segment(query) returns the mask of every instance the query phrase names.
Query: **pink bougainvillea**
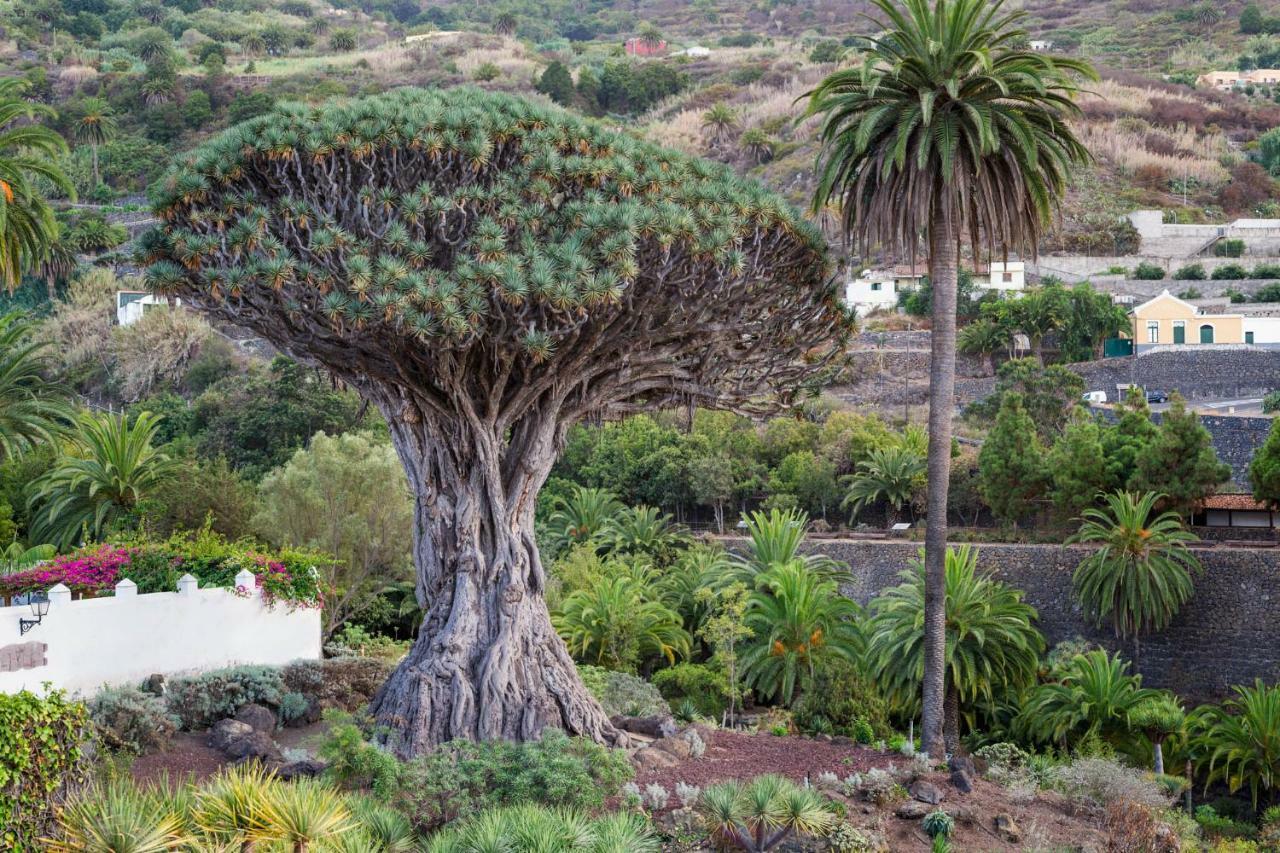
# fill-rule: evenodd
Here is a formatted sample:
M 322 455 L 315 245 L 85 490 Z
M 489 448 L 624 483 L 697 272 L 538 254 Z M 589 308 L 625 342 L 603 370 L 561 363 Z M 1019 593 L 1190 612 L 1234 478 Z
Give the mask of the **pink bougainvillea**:
M 104 544 L 93 549 L 80 551 L 70 555 L 58 556 L 36 567 L 4 576 L 2 581 L 4 593 L 10 595 L 46 590 L 60 583 L 66 585 L 73 593 L 94 594 L 113 588 L 130 564 L 133 549 Z

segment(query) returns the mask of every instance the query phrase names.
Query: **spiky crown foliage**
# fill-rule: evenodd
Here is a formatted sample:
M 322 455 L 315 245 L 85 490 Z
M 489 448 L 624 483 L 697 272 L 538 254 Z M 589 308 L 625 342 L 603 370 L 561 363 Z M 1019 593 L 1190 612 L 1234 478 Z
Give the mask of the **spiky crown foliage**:
M 532 397 L 558 376 L 560 406 L 594 412 L 612 405 L 669 401 L 742 402 L 769 390 L 790 390 L 845 327 L 819 235 L 778 198 L 717 165 L 664 150 L 560 110 L 467 88 L 442 91 L 409 89 L 319 108 L 290 104 L 225 132 L 184 158 L 166 177 L 154 205 L 164 224 L 143 241 L 150 288 L 181 297 L 258 332 L 295 355 L 319 361 L 341 373 L 453 395 L 459 383 L 472 383 L 472 399 Z

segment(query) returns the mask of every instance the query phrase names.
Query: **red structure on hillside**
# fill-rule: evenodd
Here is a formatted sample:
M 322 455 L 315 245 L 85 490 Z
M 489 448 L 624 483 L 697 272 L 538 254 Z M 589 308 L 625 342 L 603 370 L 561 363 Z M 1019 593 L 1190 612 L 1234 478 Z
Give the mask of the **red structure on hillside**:
M 660 55 L 666 52 L 667 48 L 667 44 L 664 39 L 654 43 L 648 42 L 641 38 L 637 37 L 632 37 L 625 42 L 625 50 L 627 55 L 645 57 Z

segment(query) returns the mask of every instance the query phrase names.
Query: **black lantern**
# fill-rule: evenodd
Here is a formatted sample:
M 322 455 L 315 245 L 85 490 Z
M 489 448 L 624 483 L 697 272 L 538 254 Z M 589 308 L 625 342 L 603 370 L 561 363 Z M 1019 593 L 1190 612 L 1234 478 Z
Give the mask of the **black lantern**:
M 46 594 L 41 593 L 39 594 L 33 594 L 29 599 L 29 603 L 34 619 L 20 619 L 20 635 L 25 635 L 29 630 L 37 625 L 41 624 L 43 617 L 47 614 L 49 607 L 49 600 Z

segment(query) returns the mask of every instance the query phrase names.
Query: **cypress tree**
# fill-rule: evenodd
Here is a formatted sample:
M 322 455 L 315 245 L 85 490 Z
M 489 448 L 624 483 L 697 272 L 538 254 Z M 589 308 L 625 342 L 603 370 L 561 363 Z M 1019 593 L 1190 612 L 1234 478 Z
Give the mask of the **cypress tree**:
M 1005 395 L 995 423 L 979 453 L 979 492 L 997 518 L 1014 524 L 1030 515 L 1035 510 L 1035 502 L 1045 495 L 1049 480 L 1045 464 L 1045 451 L 1038 438 L 1034 422 L 1024 407 L 1022 393 L 1010 392 Z
M 1048 468 L 1052 481 L 1051 496 L 1055 512 L 1064 519 L 1076 518 L 1084 509 L 1094 504 L 1099 494 L 1107 489 L 1109 480 L 1102 444 L 1102 431 L 1097 422 L 1083 406 L 1077 406 L 1061 435 L 1049 453 Z
M 1272 507 L 1280 507 L 1280 419 L 1275 419 L 1272 424 L 1268 437 L 1262 446 L 1256 451 L 1249 468 L 1249 474 L 1254 498 Z
M 1105 431 L 1102 440 L 1108 478 L 1106 491 L 1122 490 L 1128 487 L 1136 466 L 1137 459 L 1156 438 L 1159 429 L 1152 423 L 1145 396 L 1141 389 L 1131 388 L 1124 401 L 1117 405 L 1116 410 L 1119 415 L 1118 424 Z
M 1196 413 L 1187 409 L 1181 395 L 1173 393 L 1169 410 L 1165 413 L 1156 438 L 1139 456 L 1131 482 L 1131 489 L 1157 492 L 1164 495 L 1166 507 L 1186 516 L 1194 504 L 1212 492 L 1231 475 L 1230 467 L 1220 461 L 1212 445 L 1209 433 L 1200 423 Z
M 561 62 L 557 60 L 552 62 L 544 71 L 537 82 L 536 90 L 551 98 L 555 102 L 562 105 L 568 105 L 572 103 L 575 93 L 573 81 L 568 68 Z

